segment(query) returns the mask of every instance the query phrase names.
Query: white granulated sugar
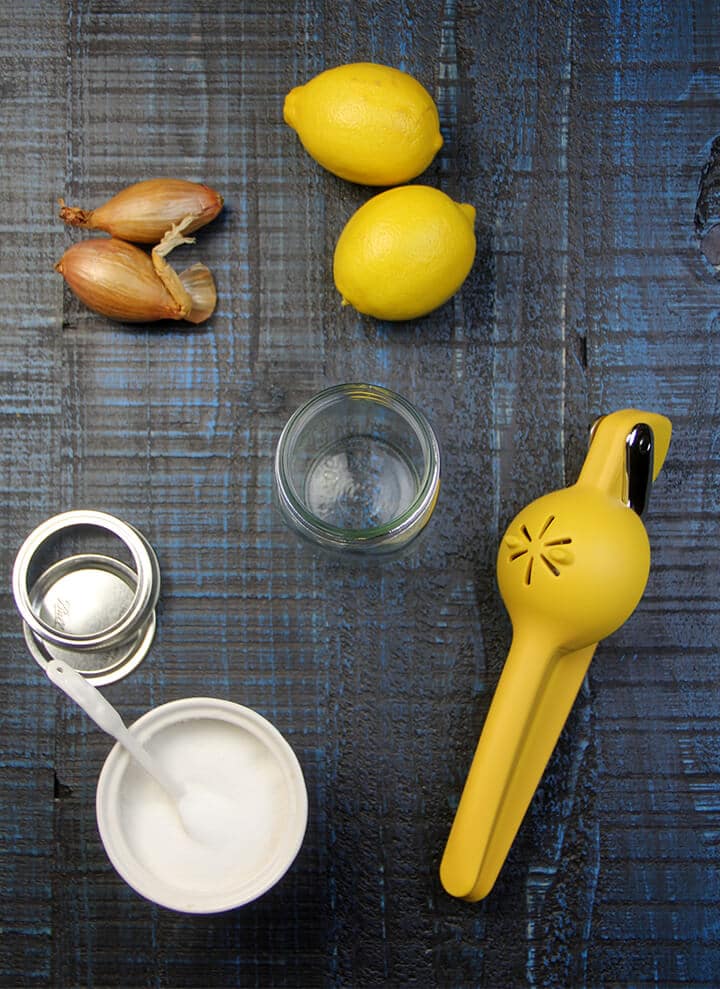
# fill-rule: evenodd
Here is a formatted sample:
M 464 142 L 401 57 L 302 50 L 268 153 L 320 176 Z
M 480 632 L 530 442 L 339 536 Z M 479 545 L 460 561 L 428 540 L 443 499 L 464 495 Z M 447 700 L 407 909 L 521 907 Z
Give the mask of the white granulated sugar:
M 199 820 L 193 834 L 207 834 L 207 840 L 196 840 L 184 830 L 176 805 L 140 767 L 130 763 L 120 783 L 119 802 L 122 828 L 128 847 L 141 867 L 171 886 L 196 893 L 223 893 L 249 881 L 271 863 L 291 816 L 284 770 L 265 745 L 250 732 L 223 720 L 199 719 L 176 723 L 157 733 L 145 745 L 173 776 L 190 788 L 198 787 L 203 797 L 194 801 L 193 815 L 206 814 L 208 821 Z

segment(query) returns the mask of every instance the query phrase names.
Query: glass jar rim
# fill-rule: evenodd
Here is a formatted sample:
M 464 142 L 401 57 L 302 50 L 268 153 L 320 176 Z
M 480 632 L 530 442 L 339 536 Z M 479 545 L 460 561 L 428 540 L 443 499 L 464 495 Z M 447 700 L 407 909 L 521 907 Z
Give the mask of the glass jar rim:
M 275 483 L 281 509 L 287 514 L 296 528 L 315 541 L 334 547 L 369 547 L 399 539 L 406 531 L 423 528 L 432 513 L 438 494 L 440 475 L 440 453 L 438 441 L 426 416 L 401 395 L 383 386 L 361 382 L 352 382 L 332 386 L 315 393 L 290 416 L 283 429 L 277 444 L 275 458 Z M 394 518 L 382 525 L 359 529 L 341 527 L 325 522 L 309 510 L 297 493 L 291 480 L 288 461 L 291 442 L 317 413 L 325 410 L 344 398 L 370 401 L 392 409 L 412 428 L 421 445 L 425 463 L 417 494 L 408 507 Z

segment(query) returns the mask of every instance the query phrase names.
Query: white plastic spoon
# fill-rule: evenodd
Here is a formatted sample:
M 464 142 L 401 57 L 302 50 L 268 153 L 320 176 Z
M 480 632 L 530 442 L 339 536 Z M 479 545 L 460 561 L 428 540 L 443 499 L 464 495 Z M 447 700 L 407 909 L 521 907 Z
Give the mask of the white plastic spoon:
M 227 798 L 195 782 L 190 785 L 175 778 L 151 755 L 126 727 L 119 713 L 95 687 L 65 662 L 53 660 L 46 665 L 46 672 L 49 679 L 79 705 L 98 726 L 117 740 L 130 755 L 159 785 L 172 800 L 184 829 L 193 840 L 206 844 L 218 844 L 226 842 L 232 836 L 237 818 L 237 809 Z

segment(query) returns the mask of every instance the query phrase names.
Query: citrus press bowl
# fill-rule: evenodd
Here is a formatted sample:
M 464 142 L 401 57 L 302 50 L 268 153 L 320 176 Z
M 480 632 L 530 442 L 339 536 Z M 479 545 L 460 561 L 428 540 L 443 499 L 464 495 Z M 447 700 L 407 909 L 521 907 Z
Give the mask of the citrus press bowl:
M 480 900 L 491 891 L 570 711 L 599 641 L 616 631 L 632 614 L 644 592 L 650 569 L 650 543 L 642 520 L 652 487 L 668 451 L 672 426 L 665 416 L 628 408 L 600 418 L 593 427 L 588 453 L 576 483 L 538 498 L 519 512 L 501 540 L 497 561 L 498 587 L 514 627 L 511 646 L 474 755 L 441 862 L 440 876 L 447 893 L 468 900 Z

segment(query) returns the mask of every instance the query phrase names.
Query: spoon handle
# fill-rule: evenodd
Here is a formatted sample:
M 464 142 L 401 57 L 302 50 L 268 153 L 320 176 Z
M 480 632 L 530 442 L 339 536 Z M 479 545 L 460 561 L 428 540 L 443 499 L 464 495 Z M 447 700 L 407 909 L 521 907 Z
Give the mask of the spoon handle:
M 79 705 L 99 727 L 118 741 L 156 782 L 168 793 L 176 799 L 184 795 L 186 789 L 173 778 L 167 775 L 162 767 L 148 753 L 141 744 L 126 727 L 119 713 L 101 693 L 79 673 L 66 663 L 58 660 L 48 661 L 45 671 L 49 679 Z
M 80 674 L 66 663 L 58 660 L 48 661 L 46 672 L 49 679 L 79 705 L 92 720 L 106 732 L 118 740 L 120 735 L 127 730 L 118 711 L 107 701 L 99 691 Z

